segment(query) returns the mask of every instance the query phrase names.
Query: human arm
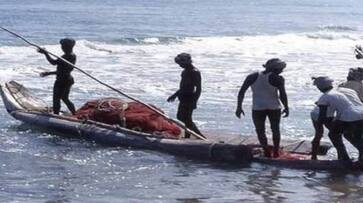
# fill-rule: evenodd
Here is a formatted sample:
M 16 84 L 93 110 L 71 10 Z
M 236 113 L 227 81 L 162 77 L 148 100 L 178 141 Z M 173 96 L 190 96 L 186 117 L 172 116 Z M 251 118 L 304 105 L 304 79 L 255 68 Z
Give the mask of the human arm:
M 45 77 L 49 75 L 55 75 L 56 73 L 56 71 L 51 71 L 53 72 L 44 72 L 40 73 L 40 77 Z
M 58 61 L 59 60 L 51 58 L 47 51 L 43 48 L 39 48 L 38 51 L 40 53 L 44 54 L 49 63 L 53 65 L 57 65 Z
M 313 160 L 317 160 L 317 155 L 319 150 L 320 144 L 320 142 L 323 136 L 324 130 L 323 124 L 313 120 L 314 130 L 315 128 L 315 134 L 313 139 L 311 143 L 312 144 L 311 155 L 311 159 Z
M 255 73 L 248 75 L 242 85 L 239 91 L 237 99 L 237 106 L 235 114 L 239 119 L 241 116 L 241 114 L 244 115 L 244 112 L 242 106 L 245 94 L 245 93 L 250 86 L 255 82 L 258 76 L 258 73 Z
M 311 151 L 311 159 L 313 160 L 317 160 L 317 155 L 319 150 L 320 142 L 321 138 L 323 137 L 324 129 L 323 125 L 322 123 L 318 123 L 319 112 L 319 106 L 315 106 L 313 110 L 311 112 L 311 118 L 312 122 L 315 132 L 314 137 L 311 143 L 312 148 Z
M 323 137 L 324 129 L 324 123 L 326 123 L 327 119 L 327 112 L 328 106 L 326 105 L 319 105 L 318 108 L 318 115 L 317 120 L 314 120 L 312 117 L 313 125 L 315 130 L 315 134 L 313 139 L 311 143 L 312 144 L 311 159 L 313 160 L 317 160 L 317 155 L 319 150 L 321 138 Z
M 201 81 L 201 75 L 199 71 L 198 71 L 196 72 L 195 73 L 195 85 L 196 89 L 194 95 L 194 105 L 193 107 L 194 109 L 197 108 L 197 102 L 200 97 L 202 88 Z
M 179 90 L 176 91 L 176 92 L 169 97 L 168 96 L 167 102 L 171 102 L 175 101 L 175 100 L 179 93 Z
M 285 81 L 283 77 L 278 75 L 272 74 L 271 73 L 270 82 L 272 85 L 277 87 L 279 92 L 279 98 L 284 107 L 284 108 L 282 112 L 285 115 L 282 117 L 288 117 L 289 115 L 288 99 L 287 96 L 285 86 Z

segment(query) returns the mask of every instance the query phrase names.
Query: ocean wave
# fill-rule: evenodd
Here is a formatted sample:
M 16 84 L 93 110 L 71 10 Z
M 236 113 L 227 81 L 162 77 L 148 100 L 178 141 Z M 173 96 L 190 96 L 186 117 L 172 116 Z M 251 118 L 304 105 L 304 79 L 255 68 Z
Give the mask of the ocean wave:
M 333 31 L 358 31 L 357 28 L 349 27 L 350 26 L 336 25 L 326 25 L 324 26 L 320 26 L 319 28 L 320 30 Z
M 150 44 L 165 44 L 182 42 L 185 38 L 183 37 L 137 37 L 133 38 L 121 38 L 113 40 L 112 42 L 130 45 Z
M 91 41 L 84 39 L 77 40 L 77 45 L 75 51 L 83 53 L 90 52 L 89 54 L 97 53 L 102 55 L 107 54 L 139 54 L 143 55 L 150 50 L 158 52 L 170 51 L 171 46 L 180 51 L 208 53 L 215 53 L 220 57 L 224 56 L 229 57 L 231 52 L 235 53 L 243 49 L 245 54 L 252 54 L 253 52 L 260 51 L 260 49 L 256 50 L 256 47 L 265 47 L 269 45 L 286 48 L 291 49 L 297 45 L 299 49 L 310 46 L 319 42 L 323 43 L 327 40 L 334 44 L 360 44 L 363 39 L 363 35 L 356 32 L 342 32 L 320 31 L 319 32 L 297 33 L 270 35 L 252 35 L 230 36 L 200 37 L 160 37 L 138 38 L 123 38 L 113 42 L 107 42 Z M 28 46 L 0 46 L 0 59 L 4 58 L 8 61 L 14 57 L 19 58 L 19 51 L 27 55 L 22 55 L 24 60 L 28 57 L 33 57 L 38 54 L 34 49 Z M 39 45 L 57 54 L 62 54 L 58 44 L 48 45 L 43 43 Z M 270 54 L 275 52 L 266 52 Z M 162 54 L 160 57 L 164 57 Z
M 102 45 L 99 45 L 95 43 L 89 41 L 83 40 L 81 41 L 83 41 L 83 45 L 86 47 L 90 48 L 90 49 L 102 52 L 112 53 L 113 51 L 109 49 L 102 47 Z
M 363 39 L 363 35 L 359 33 L 346 32 L 324 31 L 317 31 L 319 32 L 297 33 L 292 33 L 272 35 L 253 35 L 231 36 L 222 36 L 200 37 L 161 37 L 139 38 L 124 38 L 112 41 L 113 43 L 127 45 L 165 45 L 183 43 L 197 42 L 208 41 L 214 42 L 218 41 L 221 42 L 225 41 L 229 42 L 234 41 L 240 42 L 246 39 L 262 39 L 264 38 L 273 40 L 274 39 L 283 40 L 284 38 L 288 39 L 305 37 L 309 39 L 337 40 L 346 39 L 355 41 Z
M 330 32 L 320 31 L 322 32 L 309 33 L 305 33 L 305 35 L 309 38 L 314 39 L 318 39 L 333 40 L 346 39 L 355 41 L 363 39 L 363 36 L 358 34 L 350 33 L 343 32 L 345 33 Z

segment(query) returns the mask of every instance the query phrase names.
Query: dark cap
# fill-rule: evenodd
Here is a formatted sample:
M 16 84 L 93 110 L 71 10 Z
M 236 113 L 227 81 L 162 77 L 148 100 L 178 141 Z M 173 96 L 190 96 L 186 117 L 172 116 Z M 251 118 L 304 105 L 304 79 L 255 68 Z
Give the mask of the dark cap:
M 175 58 L 175 62 L 178 64 L 191 64 L 192 62 L 191 55 L 187 53 L 182 53 L 178 54 Z
M 284 69 L 286 67 L 286 63 L 278 58 L 271 58 L 273 59 L 270 59 L 262 66 L 269 69 Z
M 64 38 L 60 40 L 60 44 L 68 47 L 73 47 L 75 45 L 76 41 L 74 39 L 70 38 Z

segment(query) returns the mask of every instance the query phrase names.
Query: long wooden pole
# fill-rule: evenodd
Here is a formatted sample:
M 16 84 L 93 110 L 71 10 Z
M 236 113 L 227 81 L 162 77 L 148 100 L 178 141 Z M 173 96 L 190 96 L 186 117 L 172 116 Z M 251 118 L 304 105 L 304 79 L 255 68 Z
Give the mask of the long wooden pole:
M 155 108 L 147 104 L 136 98 L 126 94 L 119 90 L 103 82 L 91 75 L 85 71 L 66 60 L 49 51 L 45 50 L 47 53 L 56 58 L 62 61 L 68 65 L 71 66 L 79 71 L 97 82 L 118 93 L 129 99 L 139 103 L 143 105 L 153 111 L 170 121 L 176 124 L 182 128 L 185 129 L 186 133 L 189 133 L 200 139 L 204 140 L 208 140 L 206 138 L 202 136 L 187 128 L 186 127 L 185 125 L 180 122 L 169 117 L 162 112 Z M 40 46 L 29 41 L 20 35 L 3 27 L 0 26 L 1 29 L 19 38 L 28 44 L 35 47 L 39 49 L 43 49 Z

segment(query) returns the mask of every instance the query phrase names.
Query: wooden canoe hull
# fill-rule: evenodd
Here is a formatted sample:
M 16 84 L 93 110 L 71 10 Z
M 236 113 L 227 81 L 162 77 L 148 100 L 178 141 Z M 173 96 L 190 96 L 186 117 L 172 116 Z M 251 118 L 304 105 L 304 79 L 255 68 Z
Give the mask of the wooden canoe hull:
M 1 87 L 1 95 L 6 108 L 10 115 L 16 119 L 30 125 L 61 133 L 63 133 L 59 135 L 76 137 L 92 141 L 109 146 L 117 146 L 130 147 L 161 151 L 180 156 L 187 157 L 191 159 L 198 159 L 222 162 L 246 164 L 251 162 L 252 158 L 252 151 L 250 147 L 239 144 L 232 144 L 216 142 L 212 140 L 208 141 L 189 139 L 171 139 L 156 137 L 151 134 L 144 133 L 123 128 L 119 126 L 114 126 L 93 121 L 83 121 L 67 116 L 61 116 L 46 112 L 34 111 L 30 109 L 32 105 L 25 98 L 27 110 L 21 101 L 11 94 L 12 90 L 21 96 L 17 95 L 22 99 L 29 96 L 27 89 L 14 82 Z M 36 102 L 37 109 L 41 109 L 38 104 L 42 102 Z M 18 88 L 17 92 L 9 88 Z M 33 96 L 30 100 L 35 100 Z

